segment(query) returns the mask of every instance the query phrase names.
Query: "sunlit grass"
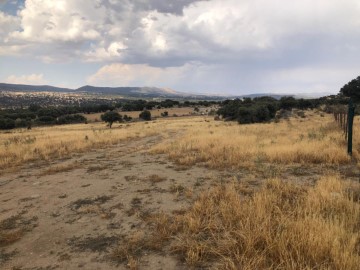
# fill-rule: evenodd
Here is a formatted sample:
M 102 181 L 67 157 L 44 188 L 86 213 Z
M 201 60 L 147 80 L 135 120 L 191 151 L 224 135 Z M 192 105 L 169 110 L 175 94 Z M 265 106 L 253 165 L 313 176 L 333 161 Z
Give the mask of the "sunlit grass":
M 322 116 L 313 112 L 307 112 L 308 118 L 292 118 L 288 121 L 283 120 L 279 123 L 243 125 L 226 122 L 202 122 L 187 128 L 187 132 L 179 139 L 156 146 L 152 151 L 156 153 L 166 153 L 171 160 L 183 165 L 202 164 L 215 169 L 250 167 L 258 162 L 266 162 L 274 164 L 329 164 L 336 165 L 349 163 L 351 159 L 347 154 L 345 138 L 330 115 Z M 353 156 L 357 159 L 360 140 L 355 139 Z
M 210 117 L 195 117 L 163 119 L 148 123 L 142 122 L 121 125 L 115 124 L 113 130 L 101 123 L 32 128 L 32 130 L 21 129 L 0 133 L 0 170 L 17 166 L 33 160 L 49 160 L 68 156 L 72 153 L 81 152 L 91 149 L 110 146 L 120 142 L 155 135 L 162 135 L 162 142 L 153 149 L 153 153 L 166 153 L 170 159 L 181 165 L 189 165 L 200 164 L 216 169 L 250 167 L 259 162 L 277 164 L 325 164 L 336 165 L 350 163 L 351 159 L 346 152 L 346 143 L 343 135 L 330 114 L 323 117 L 312 111 L 307 113 L 307 118 L 292 118 L 288 121 L 283 120 L 279 123 L 242 125 L 232 122 L 215 121 Z M 359 124 L 359 119 L 355 118 L 354 152 L 353 157 L 357 160 L 360 141 L 356 135 L 360 131 Z
M 322 176 L 315 186 L 306 186 L 273 179 L 266 180 L 259 190 L 250 196 L 242 194 L 242 184 L 238 182 L 218 185 L 200 195 L 190 208 L 179 213 L 169 214 L 161 213 L 148 217 L 146 221 L 151 232 L 138 231 L 133 235 L 129 235 L 113 252 L 114 259 L 122 262 L 140 259 L 143 254 L 153 250 L 157 252 L 167 250 L 176 255 L 192 269 L 202 268 L 225 269 L 342 269 L 356 270 L 360 264 L 360 184 L 342 179 L 337 175 Z
M 105 147 L 113 145 L 123 141 L 159 134 L 160 132 L 154 129 L 152 125 L 146 125 L 143 123 L 138 123 L 127 126 L 114 125 L 115 127 L 111 129 L 106 127 L 104 123 L 86 125 L 85 124 L 34 128 L 31 130 L 16 130 L 9 132 L 4 132 L 0 133 L 0 170 L 21 165 L 29 161 L 40 160 L 50 160 L 56 158 L 61 158 L 66 157 L 73 153 L 85 151 L 91 149 Z

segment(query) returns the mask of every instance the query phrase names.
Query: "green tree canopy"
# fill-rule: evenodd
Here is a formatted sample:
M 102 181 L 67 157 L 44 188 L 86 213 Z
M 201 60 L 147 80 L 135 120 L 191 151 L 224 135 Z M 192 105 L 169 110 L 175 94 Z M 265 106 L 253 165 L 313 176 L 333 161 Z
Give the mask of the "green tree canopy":
M 117 112 L 113 111 L 109 111 L 101 115 L 101 119 L 105 122 L 108 123 L 110 128 L 111 128 L 113 123 L 118 121 L 121 122 L 122 120 L 122 116 Z
M 150 121 L 151 119 L 151 112 L 147 110 L 143 110 L 145 111 L 142 111 L 139 115 L 140 118 L 146 121 Z
M 360 76 L 356 77 L 358 78 L 352 80 L 346 84 L 340 89 L 340 93 L 344 96 L 352 98 L 355 101 L 360 101 Z

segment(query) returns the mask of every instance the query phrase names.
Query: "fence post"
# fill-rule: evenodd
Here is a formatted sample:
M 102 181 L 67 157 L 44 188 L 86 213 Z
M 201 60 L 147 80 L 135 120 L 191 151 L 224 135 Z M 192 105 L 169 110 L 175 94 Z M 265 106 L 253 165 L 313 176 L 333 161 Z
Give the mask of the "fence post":
M 348 126 L 348 132 L 347 136 L 348 142 L 348 153 L 351 157 L 352 153 L 352 146 L 353 128 L 353 122 L 355 110 L 355 106 L 354 106 L 352 101 L 351 98 L 349 102 L 348 113 L 348 122 L 347 120 Z

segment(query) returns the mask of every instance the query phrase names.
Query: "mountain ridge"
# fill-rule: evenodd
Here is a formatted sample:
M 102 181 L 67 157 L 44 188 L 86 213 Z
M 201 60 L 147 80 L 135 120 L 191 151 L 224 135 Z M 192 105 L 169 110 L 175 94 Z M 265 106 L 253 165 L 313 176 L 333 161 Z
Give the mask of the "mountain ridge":
M 176 91 L 170 88 L 148 87 L 103 87 L 87 85 L 74 89 L 57 87 L 49 85 L 36 85 L 18 84 L 0 83 L 0 91 L 17 92 L 46 92 L 69 93 L 78 93 L 101 94 L 120 95 L 124 97 L 143 98 L 179 98 L 202 99 L 217 99 L 215 100 L 242 98 L 247 97 L 252 98 L 264 96 L 269 96 L 278 99 L 285 96 L 290 96 L 300 98 L 310 98 L 319 97 L 322 95 L 311 95 L 307 96 L 306 94 L 287 94 L 265 93 L 261 93 L 238 95 L 228 95 L 194 94 Z

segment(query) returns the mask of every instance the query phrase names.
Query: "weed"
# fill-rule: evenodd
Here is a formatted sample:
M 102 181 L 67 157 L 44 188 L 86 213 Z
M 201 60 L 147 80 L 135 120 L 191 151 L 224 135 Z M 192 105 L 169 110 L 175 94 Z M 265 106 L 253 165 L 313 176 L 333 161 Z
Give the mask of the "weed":
M 81 164 L 77 162 L 75 162 L 73 163 L 61 165 L 57 165 L 50 167 L 39 174 L 39 176 L 42 176 L 55 174 L 65 172 L 69 172 L 69 171 L 77 169 L 81 167 Z
M 96 166 L 92 166 L 88 167 L 87 172 L 91 173 L 92 172 L 105 170 L 109 168 L 109 165 L 94 165 Z
M 148 180 L 154 184 L 157 183 L 161 182 L 166 181 L 167 178 L 166 177 L 162 177 L 158 175 L 154 174 L 152 176 L 151 174 L 148 178 L 147 176 L 147 180 Z
M 12 216 L 4 220 L 0 221 L 0 246 L 6 246 L 11 244 L 17 241 L 22 238 L 22 237 L 25 233 L 31 231 L 35 226 L 36 228 L 37 224 L 38 218 L 35 216 L 29 219 L 25 218 L 20 214 L 19 214 L 15 216 Z
M 173 193 L 181 194 L 185 191 L 185 187 L 183 185 L 179 184 L 172 184 L 169 189 L 170 192 Z

